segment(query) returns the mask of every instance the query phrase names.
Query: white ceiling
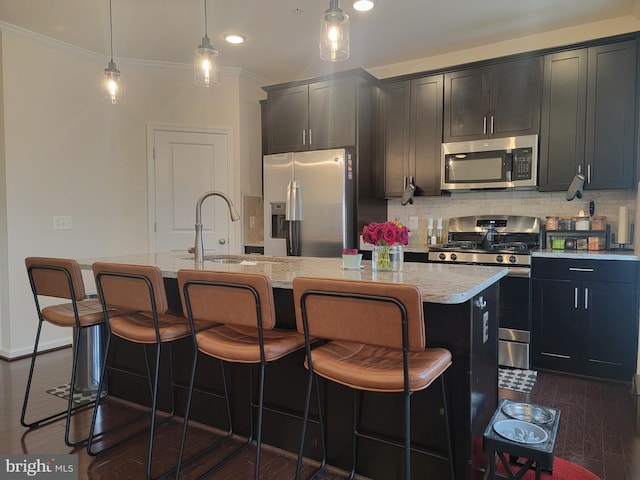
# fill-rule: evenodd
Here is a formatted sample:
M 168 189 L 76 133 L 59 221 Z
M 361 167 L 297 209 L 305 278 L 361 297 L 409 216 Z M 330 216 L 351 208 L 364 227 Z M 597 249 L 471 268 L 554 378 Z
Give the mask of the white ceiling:
M 220 53 L 222 67 L 239 67 L 277 83 L 326 74 L 332 71 L 360 67 L 367 69 L 426 57 L 570 26 L 632 14 L 634 0 L 379 0 L 376 9 L 365 13 L 353 11 L 350 0 L 342 0 L 341 5 L 351 18 L 351 57 L 345 62 L 329 64 L 319 59 L 318 42 L 321 14 L 328 8 L 329 0 L 207 0 L 209 38 Z M 122 58 L 191 63 L 194 50 L 204 35 L 203 0 L 113 0 L 113 45 L 116 62 Z M 0 0 L 0 21 L 8 23 L 107 56 L 109 52 L 109 0 Z M 226 45 L 220 35 L 235 30 L 246 35 L 247 41 L 241 46 Z

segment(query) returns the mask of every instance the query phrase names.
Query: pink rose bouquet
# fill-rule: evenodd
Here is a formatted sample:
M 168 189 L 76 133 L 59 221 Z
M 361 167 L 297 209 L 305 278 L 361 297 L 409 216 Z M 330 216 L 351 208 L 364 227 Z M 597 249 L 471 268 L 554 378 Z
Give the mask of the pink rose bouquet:
M 362 235 L 364 242 L 374 245 L 386 245 L 391 246 L 395 244 L 407 245 L 409 236 L 407 227 L 401 224 L 394 222 L 386 222 L 382 223 L 372 223 L 363 227 Z
M 382 223 L 372 223 L 365 226 L 362 232 L 363 241 L 367 243 L 375 246 L 372 255 L 372 270 L 401 271 L 403 262 L 402 257 L 402 251 L 397 252 L 395 248 L 392 256 L 392 247 L 395 245 L 407 245 L 409 236 L 407 227 L 395 222 L 386 222 Z

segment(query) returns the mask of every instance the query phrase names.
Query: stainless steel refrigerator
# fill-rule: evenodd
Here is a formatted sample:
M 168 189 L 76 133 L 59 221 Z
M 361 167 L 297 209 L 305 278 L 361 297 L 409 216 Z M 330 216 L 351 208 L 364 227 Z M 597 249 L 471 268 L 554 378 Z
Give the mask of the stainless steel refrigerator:
M 360 165 L 351 149 L 337 149 L 267 155 L 263 157 L 264 235 L 264 251 L 266 255 L 326 257 L 340 257 L 343 248 L 358 248 L 360 233 L 363 225 L 370 222 L 386 220 L 386 201 L 374 195 L 373 174 L 373 165 Z

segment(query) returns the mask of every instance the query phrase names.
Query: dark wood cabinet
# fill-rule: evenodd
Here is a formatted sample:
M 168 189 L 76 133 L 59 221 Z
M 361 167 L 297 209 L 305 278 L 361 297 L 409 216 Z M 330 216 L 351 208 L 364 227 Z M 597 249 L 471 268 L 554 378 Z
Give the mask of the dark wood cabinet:
M 633 261 L 534 258 L 532 267 L 533 283 L 533 314 L 532 343 L 534 368 L 543 368 L 590 376 L 628 381 L 635 372 L 638 343 L 638 263 Z
M 267 91 L 267 153 L 277 153 L 356 146 L 357 141 L 357 126 L 360 110 L 360 88 L 371 79 L 361 69 L 356 72 L 351 72 L 335 77 L 303 83 L 277 85 L 263 88 Z
M 605 45 L 589 48 L 585 159 L 587 189 L 630 189 L 635 185 L 636 109 L 636 72 L 637 40 Z
M 586 112 L 587 72 L 587 48 L 574 51 L 565 52 L 544 56 L 544 67 L 540 146 L 539 191 L 561 191 L 566 190 L 577 172 L 582 170 L 584 160 Z
M 267 107 L 268 126 L 267 131 L 267 153 L 277 153 L 308 150 L 307 138 L 308 124 L 308 85 L 303 85 L 279 89 L 268 92 Z
M 539 134 L 542 65 L 539 57 L 504 62 L 484 67 L 446 73 L 444 79 L 444 141 L 449 142 L 508 136 Z
M 544 70 L 540 150 L 540 168 L 539 191 L 562 191 L 567 189 L 576 173 L 583 173 L 586 178 L 585 189 L 631 189 L 635 183 L 636 75 L 637 43 L 632 40 L 547 55 L 544 60 Z
M 384 167 L 384 196 L 389 197 L 398 197 L 402 195 L 408 183 L 412 180 L 416 187 L 415 195 L 440 195 L 440 152 L 442 140 L 443 75 L 436 75 L 427 77 L 390 83 L 382 85 L 379 101 L 379 150 L 382 154 Z

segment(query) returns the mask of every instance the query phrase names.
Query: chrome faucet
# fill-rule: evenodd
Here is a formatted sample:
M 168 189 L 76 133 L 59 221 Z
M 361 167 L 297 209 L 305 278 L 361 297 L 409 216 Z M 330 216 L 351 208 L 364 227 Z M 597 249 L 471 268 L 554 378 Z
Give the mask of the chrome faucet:
M 203 264 L 204 260 L 204 253 L 202 233 L 201 210 L 203 201 L 210 196 L 218 196 L 224 199 L 228 206 L 231 220 L 236 221 L 240 219 L 240 215 L 235 208 L 230 198 L 221 192 L 213 191 L 209 191 L 201 195 L 197 201 L 196 205 L 195 242 L 194 250 L 195 256 L 195 263 Z

